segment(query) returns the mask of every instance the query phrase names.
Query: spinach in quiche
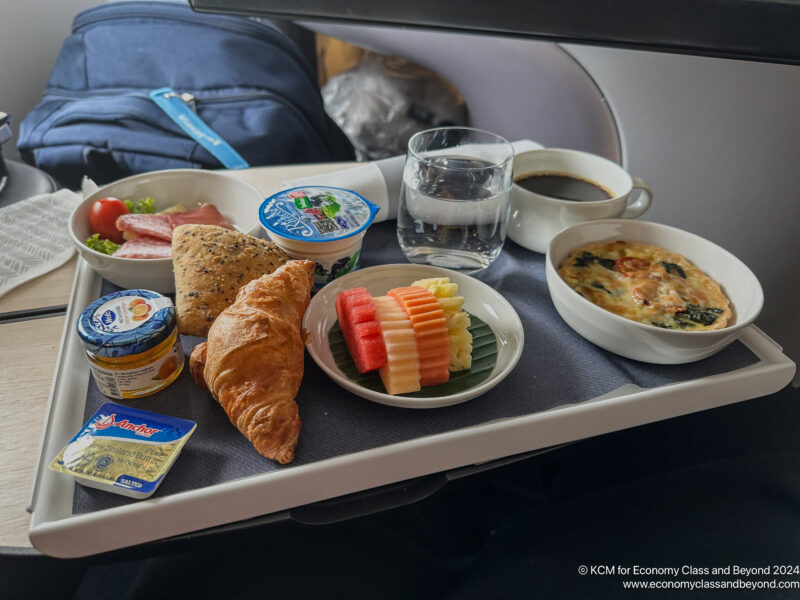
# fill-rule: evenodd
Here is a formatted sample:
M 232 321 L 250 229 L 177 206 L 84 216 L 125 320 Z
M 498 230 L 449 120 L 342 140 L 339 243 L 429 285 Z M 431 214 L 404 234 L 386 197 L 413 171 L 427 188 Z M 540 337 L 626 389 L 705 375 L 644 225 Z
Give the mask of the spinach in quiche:
M 723 328 L 731 323 L 732 313 L 729 301 L 715 281 L 680 254 L 650 244 L 618 240 L 614 241 L 591 243 L 576 249 L 561 262 L 558 271 L 564 281 L 589 301 L 620 316 L 653 326 L 684 331 L 698 331 Z

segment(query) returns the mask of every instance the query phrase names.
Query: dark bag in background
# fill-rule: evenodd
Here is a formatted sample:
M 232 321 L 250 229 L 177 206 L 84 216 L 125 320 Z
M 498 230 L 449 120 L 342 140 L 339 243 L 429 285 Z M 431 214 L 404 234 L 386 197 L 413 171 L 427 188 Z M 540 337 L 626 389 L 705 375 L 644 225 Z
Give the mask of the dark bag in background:
M 223 168 L 221 162 L 182 130 L 148 95 L 152 89 L 171 86 L 208 126 L 236 150 L 251 166 L 353 160 L 354 151 L 346 136 L 326 114 L 314 73 L 293 42 L 282 32 L 268 24 L 241 17 L 194 13 L 188 6 L 161 2 L 119 2 L 91 8 L 75 16 L 71 35 L 65 40 L 40 104 L 21 123 L 18 149 L 23 159 L 49 173 L 67 187 L 78 188 L 84 174 L 101 184 L 132 174 L 170 168 Z

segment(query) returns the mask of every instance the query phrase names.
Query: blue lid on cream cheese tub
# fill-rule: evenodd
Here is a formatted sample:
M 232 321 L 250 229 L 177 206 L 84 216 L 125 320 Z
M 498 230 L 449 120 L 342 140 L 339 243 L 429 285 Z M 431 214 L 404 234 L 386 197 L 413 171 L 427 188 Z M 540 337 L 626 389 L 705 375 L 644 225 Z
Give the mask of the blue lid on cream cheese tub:
M 262 225 L 271 233 L 289 240 L 316 242 L 334 241 L 355 235 L 369 227 L 380 208 L 353 191 L 329 186 L 304 186 L 284 190 L 269 197 L 261 205 L 259 215 Z
M 176 324 L 176 314 L 171 299 L 150 290 L 135 289 L 115 292 L 102 297 L 91 304 L 79 316 L 77 324 L 78 335 L 88 350 L 100 356 L 117 357 L 140 353 L 153 348 L 170 336 Z

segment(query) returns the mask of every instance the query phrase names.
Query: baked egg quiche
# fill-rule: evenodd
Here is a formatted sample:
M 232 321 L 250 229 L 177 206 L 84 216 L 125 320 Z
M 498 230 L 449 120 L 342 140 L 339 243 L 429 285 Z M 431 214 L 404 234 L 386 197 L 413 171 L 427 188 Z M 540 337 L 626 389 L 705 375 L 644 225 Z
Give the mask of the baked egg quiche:
M 595 304 L 620 316 L 649 325 L 675 330 L 696 331 L 722 329 L 728 325 L 732 315 L 729 301 L 716 282 L 681 255 L 669 252 L 657 246 L 638 242 L 613 241 L 592 243 L 574 250 L 560 265 L 558 271 L 563 280 L 578 293 Z

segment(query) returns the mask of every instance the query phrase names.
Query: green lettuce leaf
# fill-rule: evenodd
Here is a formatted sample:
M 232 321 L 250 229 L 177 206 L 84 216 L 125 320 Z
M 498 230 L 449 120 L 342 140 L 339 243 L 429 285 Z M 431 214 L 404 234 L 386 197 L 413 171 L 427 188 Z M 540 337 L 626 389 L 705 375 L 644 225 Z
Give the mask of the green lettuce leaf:
M 123 200 L 128 208 L 130 213 L 137 214 L 152 214 L 156 212 L 153 197 L 148 197 L 137 201 Z
M 111 256 L 116 250 L 120 248 L 120 244 L 117 244 L 110 240 L 106 239 L 102 239 L 99 237 L 100 233 L 95 233 L 85 241 L 85 245 L 91 249 Z

